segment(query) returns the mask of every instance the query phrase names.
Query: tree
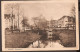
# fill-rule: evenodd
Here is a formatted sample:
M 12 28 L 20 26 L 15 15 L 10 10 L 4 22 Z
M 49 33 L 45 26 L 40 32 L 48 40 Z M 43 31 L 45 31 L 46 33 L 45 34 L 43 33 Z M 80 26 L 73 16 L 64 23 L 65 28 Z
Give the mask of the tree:
M 19 28 L 19 22 L 20 10 L 20 5 L 18 3 L 17 7 L 18 13 L 17 12 L 18 18 L 18 30 Z
M 10 12 L 10 17 L 11 21 L 12 25 L 11 23 L 11 27 L 12 33 L 14 28 L 13 22 L 15 18 L 14 19 L 15 16 L 13 12 L 14 10 L 14 4 L 9 5 L 8 3 L 5 8 L 5 9 L 9 14 Z M 9 10 L 11 11 L 8 11 Z
M 73 18 L 73 29 L 77 28 L 75 27 L 76 25 L 76 12 L 75 8 L 76 10 L 75 5 L 73 5 L 71 10 L 71 14 Z
M 22 12 L 21 11 L 20 4 L 18 3 L 9 3 L 5 5 L 5 12 L 10 14 L 11 16 L 10 15 L 11 23 L 11 29 L 13 33 L 14 28 L 15 24 L 14 26 L 15 23 L 14 18 L 15 20 L 14 16 L 15 18 L 15 14 L 17 14 L 18 18 L 17 22 L 18 20 L 17 24 L 18 23 L 17 27 L 19 30 L 19 18 Z M 13 23 L 14 20 L 14 25 Z
M 32 19 L 34 23 L 34 25 L 38 31 L 39 34 L 39 30 L 45 30 L 47 26 L 47 20 L 45 18 L 45 16 L 44 18 L 41 14 L 39 17 L 33 17 Z
M 75 6 L 73 4 L 71 11 L 71 13 L 72 17 L 76 18 Z
M 45 30 L 47 26 L 47 20 L 45 18 L 41 18 L 38 24 L 39 24 L 39 28 L 43 30 Z
M 25 16 L 25 19 L 23 16 L 22 25 L 24 29 L 24 33 L 25 32 L 25 28 L 28 27 L 29 27 L 28 20 Z
M 39 25 L 38 24 L 39 20 L 38 17 L 33 17 L 32 19 L 34 23 L 34 25 L 37 29 Z

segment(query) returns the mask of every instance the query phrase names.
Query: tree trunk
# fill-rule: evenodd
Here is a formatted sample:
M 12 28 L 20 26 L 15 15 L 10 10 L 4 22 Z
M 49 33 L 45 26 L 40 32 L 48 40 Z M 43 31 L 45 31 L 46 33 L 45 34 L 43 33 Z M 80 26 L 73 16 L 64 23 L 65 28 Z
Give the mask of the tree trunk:
M 19 26 L 19 5 L 18 8 L 18 28 L 20 31 Z
M 13 34 L 13 18 L 12 20 L 12 23 L 11 30 Z

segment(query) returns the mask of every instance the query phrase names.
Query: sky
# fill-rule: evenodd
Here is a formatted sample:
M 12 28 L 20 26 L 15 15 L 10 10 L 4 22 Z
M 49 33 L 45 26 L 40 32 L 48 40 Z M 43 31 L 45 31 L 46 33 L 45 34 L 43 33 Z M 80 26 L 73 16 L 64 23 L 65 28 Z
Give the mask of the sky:
M 70 15 L 71 9 L 73 4 L 71 3 L 35 3 L 31 4 L 23 4 L 22 6 L 25 16 L 30 17 L 30 18 L 34 16 L 38 16 L 42 14 L 46 19 L 50 20 L 51 19 L 55 19 L 56 20 L 60 18 L 65 15 Z
M 31 18 L 32 20 L 32 17 L 37 17 L 41 15 L 45 17 L 47 20 L 52 20 L 50 19 L 57 20 L 63 16 L 65 15 L 69 15 L 70 16 L 71 15 L 71 11 L 73 4 L 74 3 L 23 3 L 19 5 L 21 6 L 20 7 L 22 11 L 23 12 L 25 17 L 28 17 L 29 21 L 32 22 Z

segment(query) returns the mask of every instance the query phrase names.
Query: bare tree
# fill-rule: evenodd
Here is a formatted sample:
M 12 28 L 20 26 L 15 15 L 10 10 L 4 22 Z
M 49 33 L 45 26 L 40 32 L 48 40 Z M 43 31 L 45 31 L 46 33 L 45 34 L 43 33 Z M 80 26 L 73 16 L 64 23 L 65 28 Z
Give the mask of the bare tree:
M 76 13 L 75 8 L 76 10 L 75 5 L 73 5 L 71 10 L 71 14 L 73 18 L 73 29 L 77 28 L 75 27 L 76 23 Z
M 19 30 L 19 18 L 21 14 L 21 11 L 20 4 L 16 3 L 8 3 L 10 4 L 6 4 L 5 11 L 8 11 L 5 13 L 9 13 L 11 15 L 10 20 L 11 18 L 11 25 L 12 23 L 11 27 L 12 33 L 14 29 L 14 27 L 13 20 L 14 22 L 15 23 L 14 19 L 16 18 L 14 18 L 16 13 L 18 17 L 18 21 L 17 19 L 18 23 L 18 26 L 17 27 Z
M 12 25 L 11 23 L 11 27 L 12 33 L 14 28 L 13 21 L 15 18 L 14 19 L 15 16 L 13 12 L 14 12 L 14 4 L 7 4 L 5 8 L 5 9 L 7 12 L 8 13 L 9 12 L 11 16 L 10 17 L 11 21 Z M 9 11 L 8 12 L 8 10 L 9 10 Z
M 45 19 L 46 18 L 40 15 L 39 17 L 33 17 L 32 19 L 36 28 L 38 31 L 39 34 L 39 30 L 45 30 L 47 26 L 47 20 Z
M 41 18 L 38 24 L 39 24 L 39 28 L 43 30 L 45 30 L 47 27 L 47 20 L 45 18 Z
M 74 5 L 73 4 L 71 11 L 71 15 L 75 18 L 76 18 L 75 14 L 76 15 L 75 9 L 76 9 Z
M 22 25 L 24 29 L 24 33 L 27 26 L 28 27 L 29 27 L 28 18 L 24 17 L 23 16 Z
M 17 8 L 18 14 L 17 12 L 18 18 L 18 30 L 19 28 L 19 23 L 20 11 L 20 5 L 18 3 Z
M 32 19 L 34 23 L 34 25 L 37 29 L 38 28 L 38 24 L 39 20 L 38 17 L 33 17 Z

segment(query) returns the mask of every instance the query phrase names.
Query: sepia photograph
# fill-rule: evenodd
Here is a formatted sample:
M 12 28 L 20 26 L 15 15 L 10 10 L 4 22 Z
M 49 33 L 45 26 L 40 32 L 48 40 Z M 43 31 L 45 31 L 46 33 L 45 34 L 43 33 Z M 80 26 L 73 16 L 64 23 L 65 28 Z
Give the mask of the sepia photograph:
M 1 7 L 1 12 L 2 10 L 1 14 L 2 28 L 2 51 L 29 51 L 33 50 L 31 51 L 44 50 L 78 50 L 79 48 L 79 32 L 78 15 L 78 0 L 70 0 L 72 1 L 67 0 L 63 1 L 65 0 L 58 1 L 60 0 L 55 0 L 51 1 L 2 1 L 1 4 L 2 4 Z

